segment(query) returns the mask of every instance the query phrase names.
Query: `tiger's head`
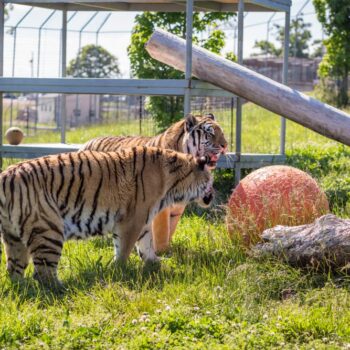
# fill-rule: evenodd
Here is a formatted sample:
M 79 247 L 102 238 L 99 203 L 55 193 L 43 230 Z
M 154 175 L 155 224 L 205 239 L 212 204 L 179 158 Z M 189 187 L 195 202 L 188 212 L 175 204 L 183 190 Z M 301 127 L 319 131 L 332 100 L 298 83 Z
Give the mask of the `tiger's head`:
M 215 167 L 220 155 L 225 153 L 227 149 L 227 143 L 222 129 L 216 121 L 213 114 L 202 115 L 196 115 L 188 114 L 185 119 L 184 124 L 185 134 L 183 140 L 183 149 L 190 154 L 197 157 L 206 157 L 210 159 L 210 167 L 215 169 Z
M 214 197 L 213 178 L 208 166 L 208 161 L 207 157 L 194 157 L 191 155 L 178 152 L 166 149 L 162 152 L 165 155 L 162 169 L 166 174 L 166 180 L 170 189 L 167 192 L 168 198 L 174 203 L 187 203 L 193 201 L 197 202 L 201 207 L 208 207 L 212 202 Z

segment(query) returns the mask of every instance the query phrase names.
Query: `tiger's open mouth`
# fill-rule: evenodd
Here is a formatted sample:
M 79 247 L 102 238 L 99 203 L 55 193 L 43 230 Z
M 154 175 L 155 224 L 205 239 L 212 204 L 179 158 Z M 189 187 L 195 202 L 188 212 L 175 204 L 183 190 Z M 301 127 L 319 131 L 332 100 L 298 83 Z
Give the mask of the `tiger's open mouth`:
M 208 165 L 209 169 L 215 169 L 217 165 L 217 163 L 219 159 L 221 154 L 225 154 L 227 150 L 227 145 L 223 146 L 220 146 L 220 147 L 219 151 L 217 148 L 215 151 L 208 152 L 206 156 L 207 156 L 208 160 Z
M 217 164 L 218 161 L 221 154 L 225 154 L 224 153 L 223 151 L 220 151 L 216 153 L 208 153 L 208 155 L 207 155 L 209 159 L 208 164 L 209 168 L 212 169 L 216 168 Z

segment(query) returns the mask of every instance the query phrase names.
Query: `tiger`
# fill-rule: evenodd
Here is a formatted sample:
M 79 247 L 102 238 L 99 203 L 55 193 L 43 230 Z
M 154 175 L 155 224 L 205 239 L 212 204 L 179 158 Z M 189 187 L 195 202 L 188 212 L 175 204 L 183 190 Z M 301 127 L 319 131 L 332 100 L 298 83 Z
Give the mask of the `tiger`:
M 139 146 L 114 152 L 100 152 L 90 151 L 66 153 L 48 156 L 22 162 L 10 167 L 0 174 L 0 230 L 5 248 L 7 269 L 11 276 L 22 277 L 31 257 L 34 265 L 34 278 L 45 284 L 61 285 L 56 273 L 64 242 L 71 239 L 83 239 L 112 233 L 115 260 L 126 261 L 135 244 L 140 257 L 146 262 L 159 260 L 154 251 L 149 227 L 154 216 L 164 208 L 175 203 L 186 203 L 194 201 L 205 207 L 211 204 L 213 197 L 213 179 L 207 165 L 208 159 L 195 157 L 174 151 L 152 147 Z
M 79 150 L 108 151 L 116 151 L 122 148 L 126 147 L 142 145 L 149 146 L 153 146 L 170 149 L 196 156 L 208 156 L 210 159 L 210 166 L 214 169 L 221 153 L 225 153 L 227 149 L 227 143 L 222 129 L 216 121 L 214 115 L 210 113 L 205 115 L 195 115 L 189 114 L 182 120 L 172 125 L 164 132 L 156 136 L 152 137 L 139 136 L 101 137 L 94 138 L 83 145 Z M 152 225 L 153 237 L 153 241 L 155 249 L 158 253 L 166 251 L 169 246 L 179 220 L 183 213 L 185 208 L 183 205 L 173 205 L 172 207 L 166 208 L 155 217 Z

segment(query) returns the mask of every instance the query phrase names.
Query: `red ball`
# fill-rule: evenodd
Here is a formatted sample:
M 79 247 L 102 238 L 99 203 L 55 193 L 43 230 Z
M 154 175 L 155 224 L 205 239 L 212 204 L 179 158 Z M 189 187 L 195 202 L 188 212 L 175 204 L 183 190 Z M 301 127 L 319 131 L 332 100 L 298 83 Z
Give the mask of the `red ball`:
M 317 218 L 329 211 L 329 206 L 326 196 L 312 177 L 306 173 L 298 169 L 287 166 L 269 166 L 254 171 L 244 178 L 234 190 L 229 200 L 227 216 L 226 220 L 229 233 L 232 238 L 237 237 L 247 246 L 258 241 L 263 230 L 278 225 L 287 225 L 294 226 L 313 222 Z

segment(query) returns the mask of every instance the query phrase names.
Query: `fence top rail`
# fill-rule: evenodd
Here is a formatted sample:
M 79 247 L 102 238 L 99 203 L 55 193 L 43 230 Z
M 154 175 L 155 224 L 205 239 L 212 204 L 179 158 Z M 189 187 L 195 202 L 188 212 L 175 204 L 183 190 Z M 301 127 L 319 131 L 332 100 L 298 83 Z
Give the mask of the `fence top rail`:
M 20 4 L 59 10 L 78 11 L 150 11 L 181 12 L 186 10 L 186 0 L 105 0 L 101 1 L 91 0 L 60 0 L 56 1 L 48 0 L 4 0 L 5 3 Z M 291 0 L 244 0 L 245 6 L 245 11 L 251 12 L 268 11 L 278 12 L 281 11 L 288 11 L 291 5 Z M 196 0 L 194 4 L 194 11 L 236 12 L 238 8 L 238 4 L 239 0 Z
M 48 93 L 85 94 L 105 94 L 128 95 L 155 95 L 159 96 L 168 95 L 184 95 L 185 91 L 189 86 L 189 82 L 184 79 L 107 79 L 81 78 L 24 78 L 0 77 L 0 92 Z M 192 81 L 192 87 L 191 91 L 193 96 L 213 96 L 232 97 L 233 95 L 211 84 L 200 81 Z

